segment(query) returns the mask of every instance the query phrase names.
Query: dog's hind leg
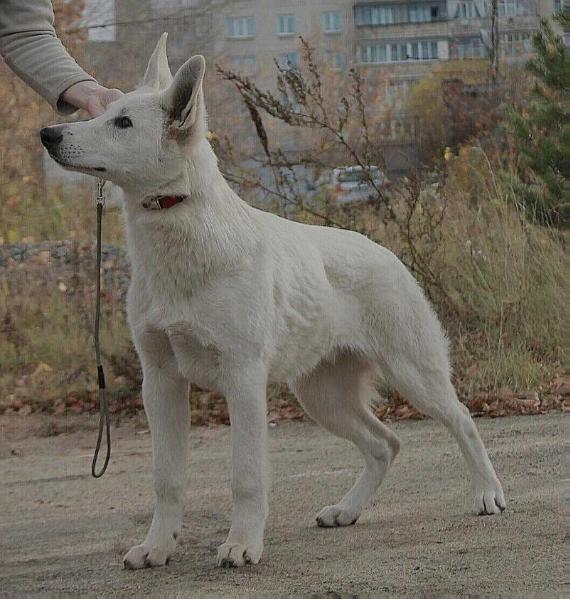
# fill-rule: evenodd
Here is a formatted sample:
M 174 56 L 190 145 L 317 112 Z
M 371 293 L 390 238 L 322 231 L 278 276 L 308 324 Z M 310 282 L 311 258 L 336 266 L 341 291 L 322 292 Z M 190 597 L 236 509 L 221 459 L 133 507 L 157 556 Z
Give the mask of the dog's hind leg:
M 467 408 L 458 400 L 447 370 L 442 371 L 434 369 L 422 372 L 413 364 L 399 360 L 397 368 L 390 373 L 390 378 L 396 389 L 420 411 L 443 423 L 458 443 L 470 471 L 474 496 L 474 510 L 481 515 L 498 513 L 507 508 L 501 484 L 496 474 L 475 424 Z
M 421 301 L 401 303 L 394 319 L 394 328 L 383 330 L 384 348 L 379 352 L 384 373 L 395 388 L 420 411 L 443 423 L 457 441 L 468 465 L 474 490 L 475 508 L 478 514 L 495 514 L 505 509 L 506 505 L 501 484 L 497 477 L 480 436 L 467 408 L 459 402 L 451 381 L 446 342 L 436 317 L 422 297 Z
M 325 428 L 337 436 L 351 441 L 360 449 L 365 461 L 365 468 L 357 481 L 339 503 L 323 508 L 317 516 L 317 524 L 323 527 L 346 526 L 355 523 L 365 505 L 369 502 L 384 478 L 389 467 L 399 451 L 399 439 L 374 416 L 368 406 L 368 402 L 373 391 L 370 383 L 371 369 L 363 360 L 349 352 L 343 352 L 334 360 L 321 363 L 314 371 L 291 384 L 292 389 L 308 414 Z
M 125 568 L 134 569 L 166 565 L 176 546 L 176 541 L 181 531 L 182 525 L 185 472 L 189 423 L 188 383 L 178 372 L 173 354 L 166 336 L 159 333 L 152 333 L 152 341 L 148 334 L 138 349 L 143 367 L 143 399 L 152 439 L 154 485 L 156 496 L 156 503 L 152 522 L 144 542 L 131 548 L 123 560 Z M 145 351 L 144 345 L 152 345 L 152 351 Z

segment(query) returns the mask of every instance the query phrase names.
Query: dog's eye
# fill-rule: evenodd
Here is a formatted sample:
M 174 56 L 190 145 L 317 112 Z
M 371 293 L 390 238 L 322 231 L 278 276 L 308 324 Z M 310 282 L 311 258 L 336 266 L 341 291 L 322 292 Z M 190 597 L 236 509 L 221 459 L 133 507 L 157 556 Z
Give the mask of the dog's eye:
M 124 129 L 134 126 L 130 118 L 126 116 L 115 118 L 114 125 L 119 128 Z

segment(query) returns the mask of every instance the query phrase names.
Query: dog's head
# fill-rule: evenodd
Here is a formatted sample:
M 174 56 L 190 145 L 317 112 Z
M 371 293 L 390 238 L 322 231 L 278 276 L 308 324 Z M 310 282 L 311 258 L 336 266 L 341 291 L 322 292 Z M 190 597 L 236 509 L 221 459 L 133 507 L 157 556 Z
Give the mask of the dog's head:
M 206 60 L 200 55 L 194 56 L 184 63 L 173 78 L 168 64 L 165 33 L 161 37 L 149 61 L 142 84 L 135 91 L 128 93 L 109 105 L 105 113 L 91 120 L 45 127 L 40 133 L 42 142 L 53 159 L 67 169 L 79 171 L 111 181 L 126 189 L 145 191 L 159 189 L 179 177 L 192 150 L 205 138 L 207 132 L 206 117 L 202 87 Z

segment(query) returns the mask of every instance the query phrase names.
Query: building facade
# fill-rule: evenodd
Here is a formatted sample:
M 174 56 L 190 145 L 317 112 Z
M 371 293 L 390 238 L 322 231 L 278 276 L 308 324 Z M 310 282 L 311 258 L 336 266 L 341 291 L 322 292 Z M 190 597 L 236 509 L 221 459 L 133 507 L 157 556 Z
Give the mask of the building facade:
M 108 55 L 116 55 L 118 49 L 146 61 L 144 49 L 151 48 L 161 31 L 170 31 L 169 50 L 175 67 L 193 52 L 199 52 L 253 74 L 263 74 L 272 70 L 274 62 L 296 66 L 300 61 L 299 35 L 307 40 L 334 69 L 341 71 L 351 66 L 364 70 L 381 69 L 398 81 L 414 80 L 428 72 L 436 61 L 483 59 L 489 55 L 489 0 L 102 0 L 88 0 L 86 12 L 89 16 L 91 53 L 95 59 L 107 45 Z M 540 16 L 549 16 L 562 9 L 561 0 L 498 0 L 500 60 L 506 62 L 525 60 L 531 51 L 531 35 L 538 27 Z
M 205 54 L 211 70 L 218 64 L 247 75 L 261 88 L 275 89 L 276 63 L 285 68 L 292 68 L 302 63 L 301 37 L 314 47 L 321 62 L 341 76 L 351 68 L 357 69 L 366 83 L 376 94 L 379 110 L 390 110 L 395 117 L 390 128 L 392 138 L 406 137 L 405 145 L 413 146 L 414 119 L 405 114 L 405 98 L 414 85 L 441 62 L 486 60 L 490 50 L 490 0 L 87 0 L 87 10 L 92 5 L 91 24 L 108 22 L 110 27 L 93 27 L 90 31 L 89 51 L 98 76 L 105 82 L 128 88 L 140 79 L 149 56 L 160 34 L 169 31 L 169 59 L 174 70 L 193 53 Z M 525 62 L 531 52 L 531 35 L 538 29 L 540 18 L 563 9 L 559 0 L 498 0 L 499 61 L 504 71 L 509 64 Z M 228 98 L 217 92 L 208 102 L 212 123 L 248 121 L 228 112 Z M 280 137 L 284 152 L 303 145 L 302 133 L 292 127 Z M 401 148 L 395 147 L 394 156 L 401 152 Z

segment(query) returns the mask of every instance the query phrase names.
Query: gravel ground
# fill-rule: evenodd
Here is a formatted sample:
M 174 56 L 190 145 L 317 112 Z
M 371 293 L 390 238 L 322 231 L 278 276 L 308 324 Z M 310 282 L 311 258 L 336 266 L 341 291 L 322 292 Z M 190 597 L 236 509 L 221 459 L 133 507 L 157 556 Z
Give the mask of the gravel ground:
M 287 423 L 270 429 L 274 481 L 263 562 L 243 569 L 222 570 L 215 567 L 215 547 L 223 541 L 230 521 L 229 428 L 195 428 L 191 434 L 190 481 L 182 543 L 166 569 L 123 571 L 120 558 L 131 545 L 142 541 L 149 523 L 153 500 L 150 471 L 150 437 L 138 421 L 125 421 L 113 431 L 114 451 L 109 471 L 100 481 L 88 476 L 94 436 L 92 417 L 48 421 L 33 417 L 3 416 L 0 422 L 0 593 L 3 597 L 25 594 L 118 594 L 122 595 L 264 597 L 304 596 L 321 597 L 403 595 L 438 597 L 449 595 L 523 596 L 537 593 L 544 597 L 562 596 L 561 457 L 564 446 L 562 414 L 477 421 L 504 486 L 509 507 L 501 517 L 471 516 L 468 480 L 458 448 L 443 428 L 431 421 L 404 421 L 390 426 L 402 439 L 402 450 L 374 504 L 367 509 L 355 526 L 341 529 L 317 529 L 313 517 L 323 505 L 336 501 L 352 483 L 362 467 L 356 450 L 309 423 Z

